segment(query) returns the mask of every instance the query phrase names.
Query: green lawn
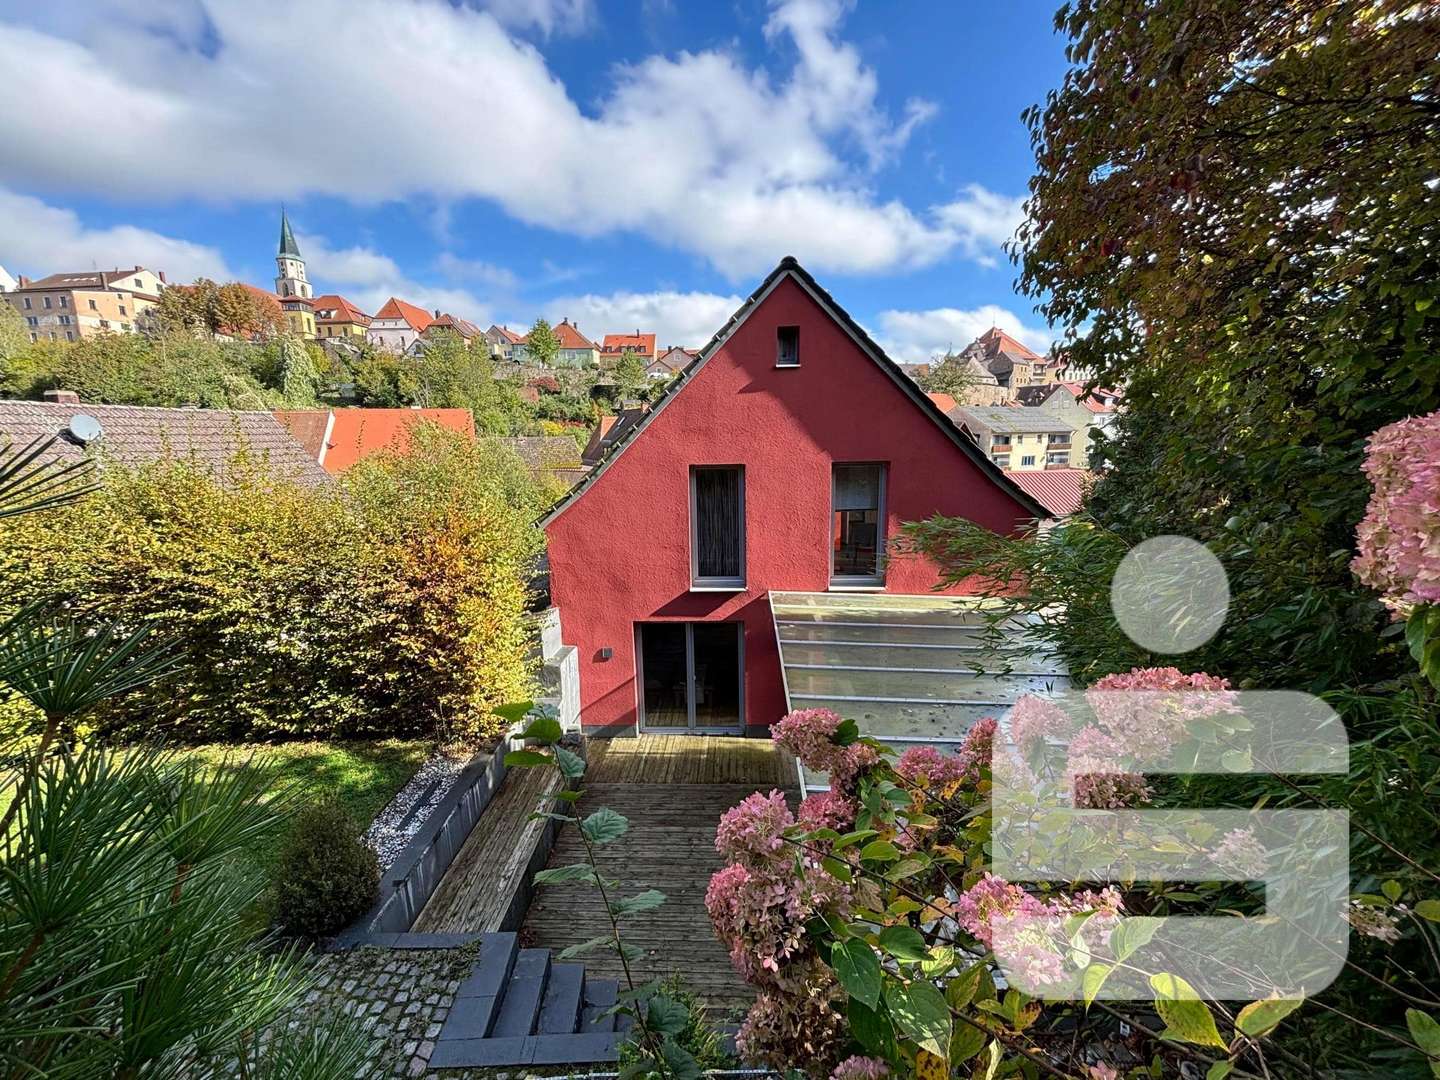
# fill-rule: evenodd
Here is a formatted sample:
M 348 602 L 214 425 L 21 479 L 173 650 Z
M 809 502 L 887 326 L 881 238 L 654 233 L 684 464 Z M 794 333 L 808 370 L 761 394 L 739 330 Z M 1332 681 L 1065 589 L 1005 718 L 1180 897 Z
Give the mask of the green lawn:
M 434 744 L 424 739 L 391 739 L 370 741 L 328 742 L 314 741 L 273 744 L 209 744 L 175 749 L 177 754 L 196 757 L 217 771 L 243 763 L 252 756 L 278 762 L 278 784 L 298 784 L 314 796 L 335 795 L 363 829 L 427 759 Z M 254 849 L 247 854 L 258 868 L 267 871 L 277 853 L 280 837 Z M 0 809 L 9 802 L 11 792 L 0 790 Z
M 430 754 L 433 744 L 426 740 L 389 739 L 376 741 L 330 742 L 294 742 L 278 744 L 214 744 L 185 748 L 181 753 L 196 756 L 217 770 L 246 761 L 252 755 L 278 762 L 280 784 L 298 784 L 315 797 L 334 795 L 363 829 L 409 779 Z M 251 854 L 258 866 L 268 869 L 279 845 L 279 839 Z

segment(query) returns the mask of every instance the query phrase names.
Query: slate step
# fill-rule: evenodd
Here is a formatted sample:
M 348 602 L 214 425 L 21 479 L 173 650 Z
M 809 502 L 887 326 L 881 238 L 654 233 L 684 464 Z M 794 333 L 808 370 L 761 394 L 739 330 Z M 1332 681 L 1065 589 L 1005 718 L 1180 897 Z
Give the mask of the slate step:
M 616 1003 L 618 996 L 618 981 L 611 979 L 587 979 L 584 985 L 584 1004 L 579 1031 L 585 1033 L 613 1032 L 615 1025 L 616 1015 L 606 1013 Z
M 589 1034 L 534 1035 L 523 1037 L 441 1040 L 437 1042 L 429 1061 L 430 1069 L 498 1067 L 510 1067 L 524 1065 L 558 1065 L 588 1063 L 612 1063 L 618 1061 L 621 1037 L 611 1032 Z
M 481 1039 L 489 1034 L 500 1012 L 506 986 L 511 976 L 519 955 L 518 934 L 510 932 L 481 935 L 477 960 L 471 974 L 460 985 L 439 1037 L 443 1040 L 466 1039 Z
M 583 965 L 570 963 L 551 963 L 539 1018 L 534 1034 L 577 1034 L 582 1004 L 585 973 Z
M 522 949 L 517 956 L 509 979 L 505 986 L 498 1014 L 488 1034 L 492 1038 L 526 1037 L 534 1033 L 550 969 L 551 955 L 549 949 Z

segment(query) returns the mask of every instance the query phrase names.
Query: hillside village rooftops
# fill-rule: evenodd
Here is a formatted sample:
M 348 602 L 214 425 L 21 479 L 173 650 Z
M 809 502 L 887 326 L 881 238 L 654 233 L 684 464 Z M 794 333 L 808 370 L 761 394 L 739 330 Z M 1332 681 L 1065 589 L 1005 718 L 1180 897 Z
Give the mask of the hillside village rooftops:
M 1066 425 L 1054 415 L 1035 408 L 1017 405 L 988 407 L 978 406 L 959 406 L 949 414 L 959 423 L 993 432 L 1045 433 L 1067 430 Z
M 281 410 L 274 413 L 275 419 L 283 425 L 294 442 L 302 446 L 312 461 L 331 474 L 342 472 L 368 456 L 386 450 L 406 452 L 415 428 L 425 422 L 435 423 L 467 436 L 474 436 L 473 414 L 468 409 L 454 408 L 407 409 L 403 408 L 338 408 L 334 409 Z
M 561 349 L 580 350 L 592 350 L 598 348 L 595 343 L 579 332 L 576 326 L 566 319 L 552 328 Z
M 319 322 L 342 321 L 368 325 L 372 317 L 367 315 L 351 302 L 337 294 L 325 294 L 312 299 Z
M 14 291 L 73 289 L 90 289 L 107 290 L 113 288 L 147 297 L 153 295 L 115 283 L 145 270 L 145 267 L 136 266 L 128 269 L 114 269 L 109 271 L 67 272 L 56 273 L 34 281 L 28 281 Z
M 653 355 L 656 351 L 656 333 L 642 333 L 637 330 L 634 334 L 608 334 L 604 336 L 601 348 L 605 352 L 621 353 L 627 350 L 646 355 Z
M 76 414 L 94 417 L 100 424 L 102 435 L 87 445 L 62 435 L 47 451 L 54 459 L 77 460 L 92 454 L 102 463 L 108 459 L 130 467 L 168 458 L 193 461 L 218 472 L 224 469 L 241 452 L 266 459 L 271 466 L 303 483 L 314 484 L 325 480 L 325 473 L 283 425 L 269 412 L 20 401 L 0 401 L 0 443 L 10 439 L 17 447 L 64 430 Z

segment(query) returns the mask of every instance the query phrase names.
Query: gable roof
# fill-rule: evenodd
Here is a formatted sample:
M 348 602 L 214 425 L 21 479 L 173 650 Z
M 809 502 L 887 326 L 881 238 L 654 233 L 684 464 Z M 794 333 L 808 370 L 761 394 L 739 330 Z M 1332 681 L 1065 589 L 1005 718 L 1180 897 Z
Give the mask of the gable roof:
M 423 309 L 392 296 L 381 309 L 373 316 L 371 320 L 396 319 L 404 321 L 413 329 L 420 333 L 434 321 L 430 314 Z
M 492 324 L 486 332 L 486 337 L 493 341 L 504 341 L 510 344 L 515 344 L 523 342 L 523 336 L 505 326 Z
M 1041 355 L 1035 352 L 996 326 L 992 327 L 978 338 L 977 342 L 985 347 L 987 355 L 992 357 L 1001 353 L 1011 354 L 1012 359 L 1019 359 L 1031 362 L 1043 359 Z
M 268 412 L 41 402 L 0 400 L 0 443 L 8 439 L 21 447 L 38 436 L 49 436 L 65 428 L 74 416 L 82 414 L 94 417 L 101 425 L 102 435 L 86 447 L 62 437 L 49 448 L 49 457 L 70 460 L 83 459 L 91 449 L 102 462 L 108 457 L 123 465 L 140 465 L 168 457 L 189 459 L 215 470 L 223 469 L 237 452 L 245 450 L 307 485 L 326 481 L 325 474 L 296 438 Z
M 317 313 L 323 310 L 335 310 L 336 316 L 329 318 L 317 318 L 318 322 L 350 322 L 368 325 L 372 318 L 363 312 L 354 304 L 338 294 L 325 294 L 312 299 Z
M 594 350 L 598 348 L 595 343 L 582 335 L 574 325 L 565 320 L 552 328 L 561 349 L 567 349 Z
M 608 334 L 603 337 L 602 352 L 622 352 L 629 350 L 648 355 L 653 355 L 656 351 L 656 333 L 642 333 L 637 330 L 634 334 Z
M 853 318 L 827 293 L 793 256 L 785 256 L 675 379 L 671 381 L 646 414 L 614 441 L 599 464 L 539 521 L 543 529 L 592 487 L 631 443 L 689 383 L 692 378 L 724 344 L 783 279 L 792 279 L 847 333 L 856 344 L 952 442 L 986 476 L 1035 518 L 1049 518 L 1052 513 L 1031 495 L 1013 483 L 957 425 L 929 399 Z
M 451 330 L 467 340 L 480 336 L 482 332 L 476 325 L 466 320 L 447 313 L 433 319 L 427 331 L 435 328 Z
M 64 289 L 85 289 L 122 291 L 145 297 L 152 297 L 150 293 L 138 291 L 134 286 L 116 285 L 122 278 L 129 278 L 140 272 L 149 272 L 139 265 L 126 269 L 114 269 L 107 271 L 59 272 L 35 281 L 30 281 L 16 291 Z

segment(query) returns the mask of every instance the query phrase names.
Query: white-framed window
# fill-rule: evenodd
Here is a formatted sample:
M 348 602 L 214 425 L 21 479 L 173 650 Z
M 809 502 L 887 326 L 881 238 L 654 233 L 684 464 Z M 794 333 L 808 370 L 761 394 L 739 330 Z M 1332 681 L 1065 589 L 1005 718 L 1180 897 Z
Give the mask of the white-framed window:
M 738 465 L 692 466 L 689 476 L 692 589 L 742 589 L 745 584 L 745 547 L 744 468 Z
M 28 297 L 23 297 L 23 305 L 26 310 L 33 310 L 32 298 Z
M 68 308 L 68 297 L 63 295 L 58 298 L 59 300 L 59 306 L 62 308 Z
M 76 339 L 73 331 L 67 331 L 66 336 L 67 340 L 72 342 Z
M 778 326 L 777 331 L 777 350 L 776 367 L 798 367 L 800 363 L 799 326 Z
M 143 282 L 141 278 L 137 277 L 133 279 L 134 283 L 137 288 L 143 288 Z
M 1024 455 L 1021 459 L 1021 463 L 1022 467 L 1027 466 L 1034 466 L 1036 463 L 1036 455 Z
M 46 310 L 52 308 L 52 298 L 49 296 L 45 296 L 43 299 L 43 306 Z
M 993 463 L 998 467 L 1002 469 L 1008 469 L 1010 464 L 1010 457 L 1007 453 L 1006 455 L 997 455 L 992 458 Z
M 878 463 L 836 463 L 832 467 L 831 557 L 831 585 L 836 586 L 872 586 L 884 584 L 885 526 L 884 500 L 886 477 L 885 465 Z
M 1068 452 L 1056 452 L 1047 454 L 1046 459 L 1047 464 L 1052 465 L 1068 465 L 1070 461 L 1070 456 Z

